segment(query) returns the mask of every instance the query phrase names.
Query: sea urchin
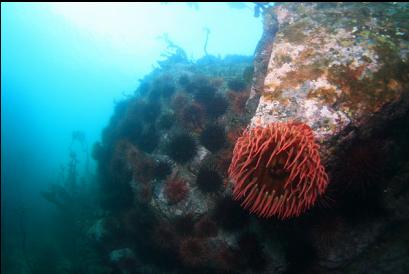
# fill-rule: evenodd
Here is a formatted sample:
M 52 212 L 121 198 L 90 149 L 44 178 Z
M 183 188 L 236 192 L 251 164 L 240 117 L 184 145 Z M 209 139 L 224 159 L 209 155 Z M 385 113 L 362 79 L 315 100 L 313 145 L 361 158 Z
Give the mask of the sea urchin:
M 197 176 L 196 182 L 198 187 L 201 192 L 206 194 L 209 193 L 215 193 L 222 187 L 223 183 L 223 179 L 214 167 L 212 167 L 209 165 L 202 165 L 199 170 Z
M 225 132 L 224 127 L 215 124 L 211 124 L 206 127 L 203 131 L 200 136 L 200 141 L 202 145 L 206 147 L 209 151 L 213 152 L 217 152 L 219 150 L 225 145 L 226 141 L 226 136 Z
M 180 133 L 173 136 L 170 140 L 167 146 L 167 153 L 172 159 L 178 163 L 183 164 L 194 158 L 197 152 L 197 145 L 196 141 L 190 134 L 186 133 Z
M 251 212 L 263 217 L 277 216 L 282 219 L 299 215 L 313 205 L 319 195 L 323 194 L 327 186 L 328 178 L 324 168 L 321 164 L 318 146 L 315 142 L 311 128 L 305 124 L 290 122 L 284 123 L 273 123 L 264 128 L 258 127 L 245 131 L 237 141 L 234 149 L 232 161 L 228 173 L 233 182 L 233 198 L 242 200 L 242 206 Z

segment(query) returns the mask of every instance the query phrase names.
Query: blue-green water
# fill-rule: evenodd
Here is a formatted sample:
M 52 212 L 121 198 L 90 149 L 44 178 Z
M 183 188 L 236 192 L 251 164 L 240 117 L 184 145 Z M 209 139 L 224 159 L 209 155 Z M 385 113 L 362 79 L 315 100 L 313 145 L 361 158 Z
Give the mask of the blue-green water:
M 61 174 L 67 173 L 71 150 L 75 152 L 78 158 L 77 171 L 80 175 L 88 174 L 88 179 L 95 175 L 96 163 L 86 156 L 95 142 L 101 139 L 101 133 L 111 117 L 116 102 L 133 95 L 139 84 L 140 79 L 158 65 L 158 61 L 163 59 L 170 41 L 183 49 L 190 60 L 197 60 L 205 55 L 204 45 L 207 37 L 206 54 L 223 57 L 229 54 L 252 55 L 262 32 L 262 19 L 254 17 L 254 4 L 201 3 L 196 5 L 183 3 L 116 4 L 1 3 L 1 124 L 2 250 L 2 273 L 30 273 L 36 268 L 45 269 L 54 263 L 43 267 L 40 257 L 48 252 L 65 254 L 63 248 L 49 249 L 55 244 L 53 235 L 57 221 L 54 205 L 43 199 L 41 193 L 49 188 L 50 184 L 60 184 L 62 180 Z M 79 131 L 84 135 L 82 140 L 73 138 L 73 131 Z M 85 142 L 87 151 L 83 150 Z

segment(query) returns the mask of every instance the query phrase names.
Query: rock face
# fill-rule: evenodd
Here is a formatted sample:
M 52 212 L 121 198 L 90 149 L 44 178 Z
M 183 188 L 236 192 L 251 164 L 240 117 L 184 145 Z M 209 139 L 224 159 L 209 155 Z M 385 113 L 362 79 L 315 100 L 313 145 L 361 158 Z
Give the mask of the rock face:
M 271 8 L 266 16 L 266 32 L 275 33 L 275 38 L 261 45 L 258 56 L 264 56 L 262 63 L 268 61 L 268 66 L 264 75 L 258 75 L 258 79 L 264 79 L 264 86 L 255 90 L 261 98 L 255 114 L 251 122 L 251 126 L 262 125 L 277 121 L 294 120 L 306 123 L 314 130 L 317 139 L 324 144 L 323 149 L 324 154 L 337 143 L 342 143 L 345 136 L 376 127 L 399 116 L 409 107 L 409 41 L 408 4 L 386 3 L 377 5 L 367 4 L 356 4 L 296 3 L 286 4 L 282 3 Z

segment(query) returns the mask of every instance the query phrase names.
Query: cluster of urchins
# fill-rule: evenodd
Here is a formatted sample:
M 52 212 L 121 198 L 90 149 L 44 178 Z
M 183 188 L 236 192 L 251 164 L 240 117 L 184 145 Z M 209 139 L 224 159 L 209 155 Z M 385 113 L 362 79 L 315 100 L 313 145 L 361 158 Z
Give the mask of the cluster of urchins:
M 242 115 L 249 95 L 249 83 L 236 76 L 228 80 L 222 78 L 193 74 L 182 74 L 177 77 L 163 74 L 153 79 L 143 81 L 138 90 L 140 96 L 118 103 L 115 112 L 103 134 L 102 144 L 97 144 L 94 149 L 94 157 L 99 163 L 99 169 L 102 182 L 101 200 L 107 209 L 125 213 L 125 224 L 134 223 L 135 227 L 145 227 L 137 230 L 141 241 L 149 241 L 153 253 L 160 254 L 164 252 L 170 257 L 174 256 L 171 265 L 178 261 L 184 268 L 201 268 L 209 265 L 217 269 L 231 270 L 248 268 L 258 270 L 266 265 L 263 249 L 255 234 L 241 230 L 248 224 L 248 214 L 232 198 L 222 196 L 223 183 L 226 179 L 234 143 L 242 131 L 243 123 L 234 122 L 234 118 Z M 135 216 L 135 207 L 148 207 L 156 184 L 163 183 L 163 192 L 169 206 L 174 206 L 188 198 L 190 185 L 179 171 L 179 167 L 189 165 L 198 154 L 200 145 L 208 150 L 207 157 L 203 160 L 195 174 L 194 185 L 205 195 L 213 195 L 216 202 L 214 209 L 200 216 L 190 214 L 170 219 L 156 218 L 150 216 L 154 221 L 141 222 L 129 221 L 130 218 L 142 218 Z M 236 247 L 215 238 L 220 231 L 241 231 Z

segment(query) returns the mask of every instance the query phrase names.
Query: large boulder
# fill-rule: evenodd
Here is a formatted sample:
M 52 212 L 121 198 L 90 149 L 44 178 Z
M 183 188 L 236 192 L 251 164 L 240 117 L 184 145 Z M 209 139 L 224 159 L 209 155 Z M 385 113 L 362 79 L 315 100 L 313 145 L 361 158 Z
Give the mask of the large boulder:
M 403 3 L 384 3 L 376 5 L 368 3 L 279 3 L 265 12 L 265 31 L 256 54 L 255 67 L 260 67 L 253 89 L 253 96 L 260 97 L 257 108 L 251 122 L 251 126 L 262 125 L 277 121 L 292 120 L 304 122 L 314 130 L 317 140 L 323 144 L 322 149 L 323 156 L 330 154 L 337 145 L 358 134 L 371 135 L 373 130 L 381 128 L 388 122 L 402 116 L 407 111 L 409 104 L 409 26 L 408 5 Z

